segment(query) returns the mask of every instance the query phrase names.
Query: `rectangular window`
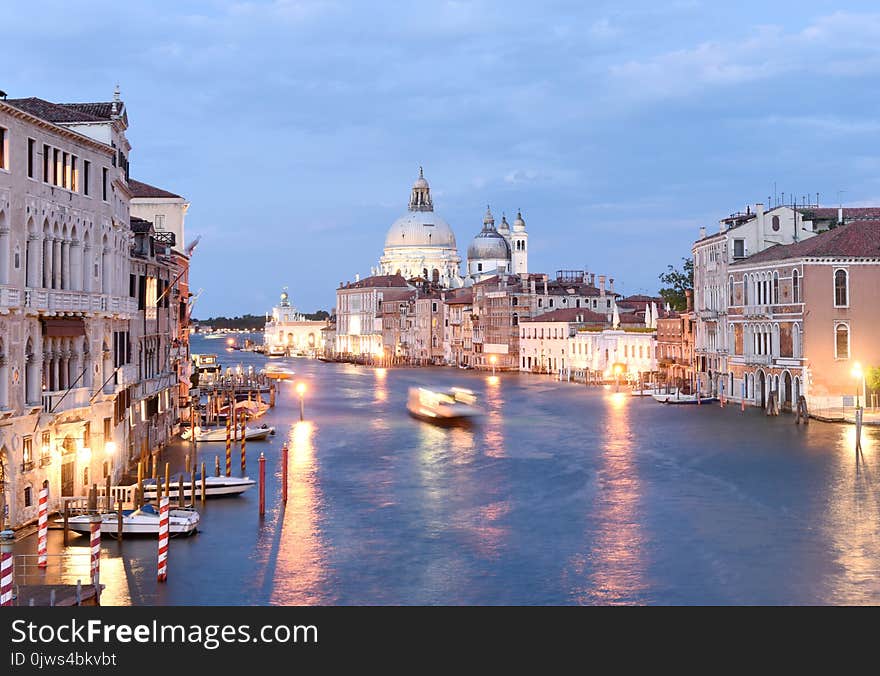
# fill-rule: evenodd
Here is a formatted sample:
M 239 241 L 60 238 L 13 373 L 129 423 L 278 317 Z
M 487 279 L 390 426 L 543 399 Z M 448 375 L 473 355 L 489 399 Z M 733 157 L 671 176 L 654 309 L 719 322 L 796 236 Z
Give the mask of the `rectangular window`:
M 78 157 L 72 154 L 70 162 L 70 190 L 74 192 L 78 191 L 79 176 L 78 169 Z
M 165 231 L 165 214 L 157 214 L 154 218 L 154 224 L 155 230 L 160 231 Z
M 27 486 L 24 490 L 24 507 L 32 507 L 32 486 Z
M 61 183 L 62 187 L 66 188 L 70 188 L 69 163 L 69 157 L 68 153 L 64 152 L 62 153 L 61 168 Z
M 83 194 L 89 197 L 90 193 L 90 169 L 91 163 L 87 160 L 83 160 Z
M 745 240 L 741 239 L 735 239 L 733 243 L 734 245 L 734 258 L 745 258 Z
M 0 168 L 4 169 L 8 169 L 7 164 L 8 149 L 7 148 L 7 140 L 8 134 L 6 129 L 0 126 Z
M 52 178 L 52 183 L 57 186 L 60 186 L 62 174 L 60 163 L 61 165 L 61 151 L 58 149 L 53 149 Z
M 44 143 L 43 148 L 43 183 L 49 183 L 50 175 L 50 147 Z
M 35 162 L 36 142 L 33 138 L 28 138 L 28 146 L 27 169 L 27 176 L 30 178 L 34 178 L 35 166 Z
M 104 202 L 108 201 L 108 175 L 109 173 L 107 168 L 103 166 L 102 171 L 102 198 Z

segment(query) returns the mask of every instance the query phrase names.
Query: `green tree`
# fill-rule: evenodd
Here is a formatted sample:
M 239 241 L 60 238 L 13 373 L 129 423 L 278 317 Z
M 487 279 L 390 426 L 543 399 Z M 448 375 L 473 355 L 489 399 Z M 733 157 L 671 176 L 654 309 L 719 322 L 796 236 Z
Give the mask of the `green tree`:
M 694 279 L 693 260 L 689 258 L 682 258 L 683 263 L 680 271 L 669 264 L 667 272 L 659 274 L 659 280 L 665 285 L 658 290 L 660 295 L 675 311 L 685 311 L 687 306 L 686 291 L 692 291 Z
M 866 384 L 868 389 L 876 393 L 880 393 L 880 366 L 876 367 L 870 367 L 865 371 Z

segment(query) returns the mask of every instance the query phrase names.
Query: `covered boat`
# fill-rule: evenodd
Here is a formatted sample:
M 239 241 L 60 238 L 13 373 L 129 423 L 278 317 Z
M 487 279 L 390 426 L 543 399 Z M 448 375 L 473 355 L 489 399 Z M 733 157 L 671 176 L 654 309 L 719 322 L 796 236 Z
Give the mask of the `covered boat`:
M 220 497 L 238 495 L 255 485 L 255 481 L 247 477 L 208 476 L 205 481 L 205 497 Z M 171 497 L 176 499 L 179 495 L 181 480 L 182 479 L 184 498 L 192 498 L 192 488 L 189 475 L 185 473 L 172 475 L 169 481 L 169 493 Z M 148 500 L 156 500 L 156 479 L 144 479 L 144 497 Z M 195 478 L 195 498 L 201 497 L 202 483 L 201 473 L 196 473 Z
M 123 510 L 123 535 L 158 535 L 159 527 L 159 511 L 157 507 L 148 504 L 137 510 Z M 196 510 L 181 508 L 169 509 L 169 534 L 174 535 L 189 535 L 197 531 L 200 518 L 199 514 Z M 101 513 L 101 535 L 118 535 L 118 512 Z M 68 518 L 68 527 L 75 532 L 88 534 L 90 530 L 91 516 L 86 514 Z M 63 524 L 63 519 L 57 519 L 56 523 Z
M 211 428 L 197 428 L 195 442 L 225 442 L 226 438 L 226 426 Z M 245 430 L 245 437 L 246 441 L 264 440 L 270 435 L 275 435 L 275 427 L 264 424 L 257 427 L 247 426 Z M 184 440 L 188 440 L 192 437 L 189 429 L 185 429 L 181 436 Z

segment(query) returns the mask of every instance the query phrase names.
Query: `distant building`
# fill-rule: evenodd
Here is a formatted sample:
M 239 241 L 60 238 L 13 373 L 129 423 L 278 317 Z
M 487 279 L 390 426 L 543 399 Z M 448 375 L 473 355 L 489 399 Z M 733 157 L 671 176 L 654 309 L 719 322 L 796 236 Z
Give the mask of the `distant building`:
M 384 355 L 381 308 L 385 292 L 411 288 L 403 276 L 397 274 L 372 276 L 349 283 L 341 283 L 336 292 L 337 323 L 336 338 L 336 354 L 343 357 L 374 357 Z
M 270 356 L 290 355 L 311 356 L 323 355 L 324 349 L 322 338 L 322 331 L 327 325 L 327 321 L 315 320 L 309 320 L 296 309 L 290 302 L 286 288 L 281 292 L 279 305 L 273 308 L 271 317 L 267 316 L 266 322 L 263 333 L 263 340 L 266 351 Z
M 607 317 L 603 314 L 597 313 L 585 308 L 566 308 L 554 310 L 531 318 L 523 319 L 520 324 L 520 370 L 541 373 L 567 374 L 571 367 L 570 339 L 576 336 L 578 330 L 587 327 L 601 329 L 607 326 Z

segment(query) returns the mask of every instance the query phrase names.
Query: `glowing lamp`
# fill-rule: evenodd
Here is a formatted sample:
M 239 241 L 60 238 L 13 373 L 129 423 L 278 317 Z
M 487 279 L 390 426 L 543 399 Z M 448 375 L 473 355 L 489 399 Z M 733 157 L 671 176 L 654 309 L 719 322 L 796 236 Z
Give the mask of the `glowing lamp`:
M 851 373 L 852 377 L 856 379 L 861 379 L 863 376 L 863 371 L 860 363 L 856 362 L 853 366 Z
M 109 441 L 104 444 L 104 450 L 105 454 L 108 458 L 114 456 L 117 450 L 117 446 L 115 442 Z
M 83 446 L 83 447 L 79 449 L 79 458 L 80 462 L 86 464 L 90 463 L 91 459 L 91 455 L 92 455 L 90 447 Z
M 306 387 L 305 383 L 301 382 L 299 382 L 296 386 L 296 392 L 302 397 L 306 391 Z

